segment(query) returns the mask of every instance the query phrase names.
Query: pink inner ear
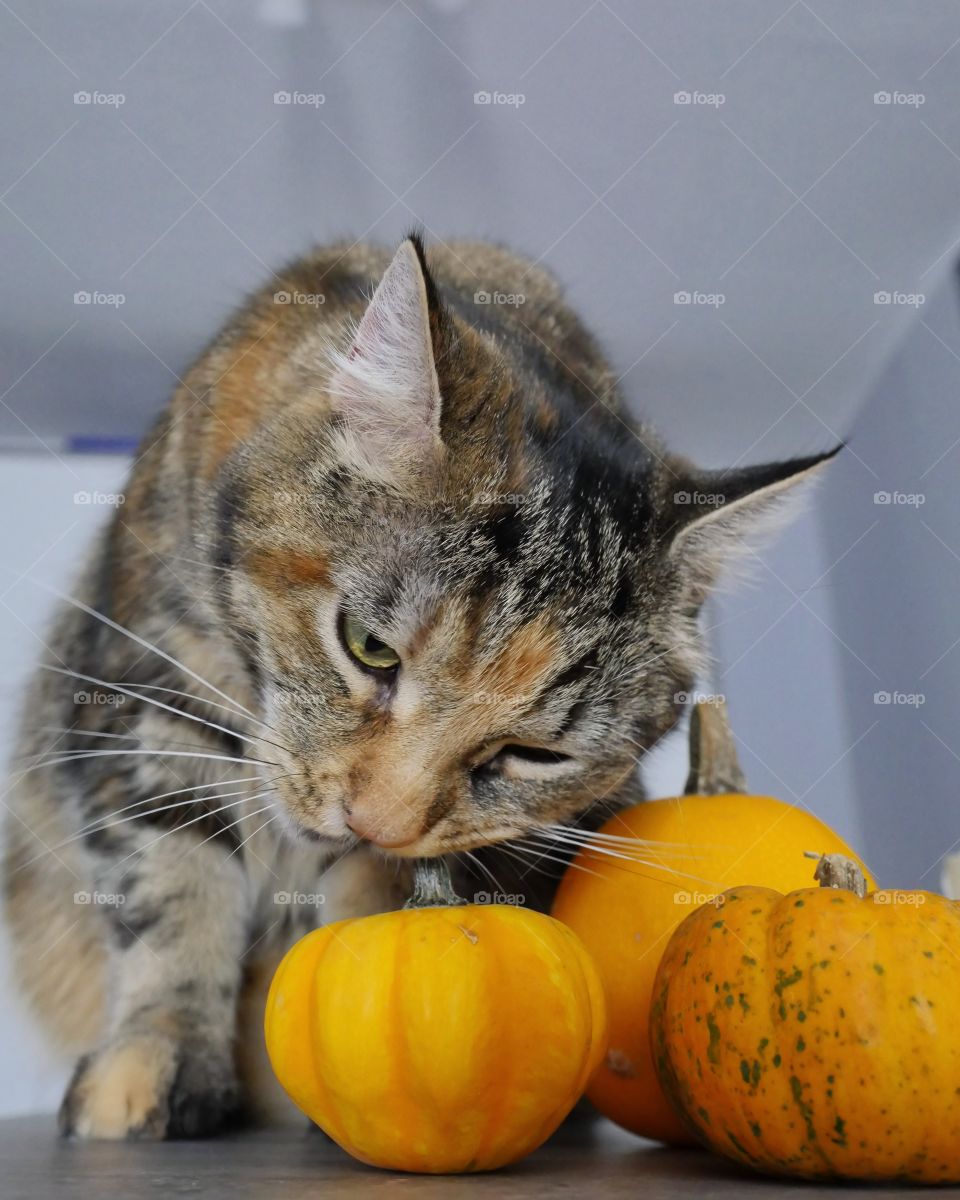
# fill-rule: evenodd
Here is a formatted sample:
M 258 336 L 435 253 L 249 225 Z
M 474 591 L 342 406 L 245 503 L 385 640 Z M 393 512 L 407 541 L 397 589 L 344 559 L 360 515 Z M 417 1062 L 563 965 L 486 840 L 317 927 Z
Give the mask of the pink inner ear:
M 426 289 L 419 260 L 410 242 L 404 242 L 393 258 L 360 322 L 349 350 L 333 354 L 334 370 L 329 383 L 330 392 L 373 471 L 379 475 L 392 472 L 402 459 L 408 465 L 422 459 L 439 440 L 440 394 L 434 362 Z

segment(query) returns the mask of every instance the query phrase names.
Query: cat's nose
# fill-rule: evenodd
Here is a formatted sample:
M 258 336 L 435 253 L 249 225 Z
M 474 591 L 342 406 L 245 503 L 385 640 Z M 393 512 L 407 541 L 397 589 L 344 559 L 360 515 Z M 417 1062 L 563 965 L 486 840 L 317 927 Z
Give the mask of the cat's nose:
M 346 825 L 363 840 L 384 848 L 399 848 L 408 845 L 417 840 L 421 832 L 419 817 L 414 821 L 406 813 L 401 820 L 385 820 L 382 815 L 354 805 L 345 812 Z

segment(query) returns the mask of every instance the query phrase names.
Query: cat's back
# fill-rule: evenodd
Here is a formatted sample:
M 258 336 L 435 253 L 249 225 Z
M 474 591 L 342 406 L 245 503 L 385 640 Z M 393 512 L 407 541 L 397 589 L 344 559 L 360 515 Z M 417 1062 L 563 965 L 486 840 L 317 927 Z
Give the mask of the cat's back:
M 432 241 L 425 250 L 430 273 L 447 310 L 466 325 L 494 339 L 501 351 L 526 369 L 551 375 L 564 374 L 579 381 L 587 392 L 615 401 L 613 378 L 601 349 L 576 312 L 566 302 L 562 285 L 543 265 L 497 243 L 472 240 Z M 358 320 L 392 258 L 393 249 L 366 243 L 341 243 L 317 248 L 279 273 L 282 284 L 291 294 L 312 298 L 318 318 L 338 326 L 344 316 Z

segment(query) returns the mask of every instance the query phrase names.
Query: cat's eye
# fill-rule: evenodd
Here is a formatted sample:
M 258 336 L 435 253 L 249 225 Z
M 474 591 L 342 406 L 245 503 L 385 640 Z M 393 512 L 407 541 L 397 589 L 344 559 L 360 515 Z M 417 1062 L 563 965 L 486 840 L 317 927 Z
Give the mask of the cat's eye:
M 561 752 L 537 746 L 510 743 L 503 746 L 499 752 L 500 755 L 512 757 L 530 763 L 549 765 L 557 765 L 570 760 L 570 756 Z
M 362 666 L 370 670 L 392 672 L 400 665 L 400 657 L 394 649 L 385 643 L 374 633 L 359 621 L 344 613 L 341 619 L 341 633 L 344 644 L 351 656 Z
M 517 743 L 508 743 L 500 746 L 495 752 L 474 765 L 473 771 L 478 777 L 496 775 L 518 779 L 547 779 L 561 767 L 573 767 L 574 761 L 571 756 L 562 752 L 544 747 Z

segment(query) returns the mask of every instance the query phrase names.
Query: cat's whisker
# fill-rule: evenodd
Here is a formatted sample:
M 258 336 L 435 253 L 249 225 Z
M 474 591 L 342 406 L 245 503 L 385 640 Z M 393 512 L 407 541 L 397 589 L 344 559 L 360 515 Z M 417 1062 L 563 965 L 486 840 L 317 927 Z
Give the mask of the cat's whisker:
M 222 793 L 215 797 L 203 798 L 192 798 L 157 807 L 153 807 L 108 823 L 91 830 L 75 835 L 61 844 L 61 847 L 81 838 L 86 837 L 91 833 L 97 834 L 126 823 L 147 819 L 157 814 L 183 808 L 204 804 L 206 799 L 215 799 L 219 802 L 234 797 L 243 797 L 250 800 L 249 789 L 245 788 L 230 792 Z M 233 807 L 229 805 L 221 805 L 204 810 L 209 815 L 215 815 L 223 808 Z M 245 802 L 241 800 L 236 803 Z
M 592 849 L 613 853 L 620 857 L 635 857 L 639 852 L 654 855 L 662 860 L 668 860 L 672 857 L 677 857 L 686 862 L 704 856 L 690 853 L 683 846 L 673 847 L 626 838 L 619 842 L 614 842 L 588 837 L 572 837 L 554 830 L 538 828 L 535 830 L 540 836 L 576 850 L 584 851 Z
M 275 808 L 271 801 L 250 813 L 244 813 L 236 820 L 227 825 L 217 829 L 214 833 L 193 846 L 187 852 L 187 856 L 204 845 L 225 833 L 249 818 L 254 817 Z M 270 792 L 264 792 L 246 799 L 237 803 L 247 803 L 267 796 Z M 213 815 L 218 815 L 221 810 L 217 810 Z M 179 828 L 184 828 L 187 826 L 182 826 Z M 230 854 L 225 857 L 229 858 Z
M 75 727 L 67 727 L 45 726 L 38 731 L 58 735 L 58 741 L 64 735 L 73 735 L 92 738 L 101 738 L 139 742 L 139 735 L 132 731 L 121 734 L 99 730 L 86 730 Z M 182 739 L 165 739 L 167 744 L 180 747 L 201 750 L 206 748 L 204 744 L 193 743 Z M 282 750 L 286 748 L 265 738 L 258 739 L 274 746 Z M 55 752 L 55 746 L 51 746 L 47 753 Z
M 263 823 L 234 848 L 226 857 L 227 859 L 231 858 L 239 852 L 254 837 L 279 818 L 281 814 L 276 812 Z M 273 807 L 272 803 L 266 807 Z M 261 812 L 267 810 L 262 808 Z M 248 814 L 252 816 L 257 814 Z
M 185 803 L 204 803 L 209 800 L 218 800 L 224 798 L 224 794 L 212 789 L 251 783 L 256 784 L 272 784 L 285 776 L 278 776 L 265 780 L 261 774 L 211 783 L 194 785 L 180 788 L 141 799 L 123 807 L 101 815 L 85 825 L 78 831 L 78 835 L 82 835 L 94 828 L 104 821 L 110 820 L 134 809 L 189 792 L 214 792 L 208 796 L 194 796 Z M 160 811 L 155 809 L 147 811 Z
M 492 871 L 477 855 L 470 851 L 463 851 L 464 856 L 475 864 L 491 882 L 496 892 L 502 895 L 506 894 L 501 884 Z
M 662 841 L 658 839 L 643 839 L 630 836 L 605 833 L 555 823 L 538 827 L 541 832 L 552 833 L 591 842 L 598 841 L 657 849 L 663 847 L 677 849 L 685 854 L 690 850 L 706 850 L 722 848 L 717 843 L 695 843 Z
M 189 792 L 218 788 L 243 783 L 263 783 L 262 776 L 257 775 L 238 779 L 182 787 L 141 799 L 130 804 L 103 814 L 81 827 L 77 832 L 61 842 L 50 847 L 46 847 L 36 855 L 17 866 L 13 873 L 15 874 L 43 858 L 49 853 L 54 852 L 84 836 L 102 821 L 106 821 L 153 802 Z M 186 803 L 200 803 L 200 799 L 194 798 Z M 218 799 L 220 795 L 212 795 L 209 799 Z
M 552 854 L 537 845 L 531 846 L 524 845 L 522 839 L 513 839 L 511 845 L 522 854 L 532 857 L 534 861 L 531 868 L 538 862 L 545 860 L 559 864 L 564 869 L 575 869 L 602 879 L 603 877 L 599 872 L 593 871 L 584 865 Z
M 528 862 L 515 846 L 502 842 L 498 847 L 498 851 L 505 854 L 513 861 L 517 862 L 529 870 L 533 870 L 547 878 L 556 881 L 562 873 L 561 871 L 552 871 L 540 865 L 536 862 Z
M 628 863 L 633 867 L 639 866 L 654 870 L 662 871 L 676 879 L 684 879 L 711 887 L 723 887 L 721 883 L 701 877 L 692 873 L 679 870 L 665 863 L 636 858 L 632 856 L 621 854 L 599 846 L 585 847 L 585 854 L 588 858 L 590 854 L 609 856 L 617 861 L 607 864 L 615 869 L 626 870 L 620 863 Z M 532 839 L 538 837 L 535 830 L 526 836 Z M 655 876 L 651 877 L 660 882 L 669 882 L 666 880 L 660 880 Z M 641 874 L 643 873 L 634 871 L 627 873 Z M 554 845 L 548 840 L 547 845 Z M 571 863 L 572 867 L 579 864 Z
M 273 792 L 277 790 L 273 785 L 288 776 L 278 775 L 267 779 L 260 776 L 247 777 L 243 779 L 224 781 L 218 784 L 202 785 L 192 788 L 186 788 L 137 801 L 133 804 L 103 815 L 83 828 L 61 845 L 65 845 L 91 832 L 98 833 L 103 829 L 136 820 L 148 818 L 157 813 L 180 807 L 205 805 L 208 812 L 216 812 L 220 801 L 249 793 L 250 787 L 240 788 L 231 792 L 219 792 L 195 796 L 165 806 L 145 808 L 143 812 L 135 813 L 131 816 L 121 817 L 124 813 L 135 807 L 142 807 L 155 801 L 187 791 L 210 791 L 214 788 L 244 783 L 270 787 Z M 211 809 L 210 802 L 216 802 Z
M 202 753 L 183 751 L 169 751 L 149 749 L 137 750 L 96 750 L 73 751 L 42 762 L 35 762 L 18 772 L 18 779 L 39 768 L 60 765 L 65 763 L 98 757 L 145 756 L 162 757 L 179 757 L 195 759 L 204 759 L 235 764 L 252 764 L 279 767 L 283 765 L 271 761 L 246 757 L 242 758 L 209 753 Z
M 233 568 L 210 562 L 206 562 L 202 560 L 197 560 L 180 555 L 166 553 L 162 556 L 165 562 L 182 562 L 229 574 L 233 572 Z
M 175 825 L 150 841 L 145 846 L 137 848 L 118 862 L 113 865 L 119 867 L 138 854 L 144 854 L 164 839 L 175 833 L 179 833 L 200 821 L 208 819 L 218 813 L 253 801 L 270 793 L 266 792 L 252 796 L 248 796 L 224 806 L 220 809 L 206 811 L 184 823 Z M 197 848 L 195 844 L 188 853 Z M 207 838 L 200 845 L 211 839 Z M 217 833 L 224 832 L 221 828 Z
M 156 654 L 181 670 L 196 681 L 216 694 L 233 706 L 234 711 L 238 711 L 250 718 L 256 720 L 256 715 L 239 702 L 194 671 L 185 664 L 149 641 L 81 601 L 46 584 L 36 581 L 38 586 L 134 641 L 148 651 Z
M 256 745 L 257 739 L 170 705 L 151 697 L 146 696 L 123 685 L 98 678 L 93 676 L 44 663 L 41 669 L 104 687 L 135 699 L 139 699 L 176 716 L 191 720 L 234 738 Z
M 183 690 L 154 684 L 128 682 L 128 685 L 140 691 L 158 691 L 187 698 L 196 702 L 237 715 L 234 709 L 205 697 L 198 696 L 194 693 Z M 280 735 L 281 731 L 260 717 L 255 717 L 255 722 L 274 733 Z
M 53 734 L 127 741 L 142 745 L 141 738 L 137 733 L 131 732 L 119 734 L 106 731 L 61 727 L 45 727 L 39 731 Z M 164 744 L 185 749 L 202 751 L 208 748 L 205 744 L 192 742 L 181 739 L 165 739 Z M 83 749 L 70 750 L 64 747 L 58 749 L 53 745 L 47 750 L 40 753 L 37 758 L 49 753 L 84 753 Z

